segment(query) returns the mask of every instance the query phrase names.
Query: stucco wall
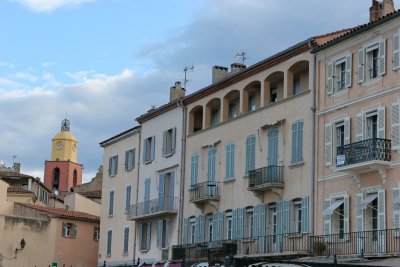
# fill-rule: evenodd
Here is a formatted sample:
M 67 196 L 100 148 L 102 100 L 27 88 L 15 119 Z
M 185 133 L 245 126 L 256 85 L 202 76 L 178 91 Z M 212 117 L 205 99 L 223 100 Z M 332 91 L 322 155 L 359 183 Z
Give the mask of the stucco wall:
M 64 199 L 64 205 L 68 205 L 70 210 L 84 212 L 98 216 L 100 216 L 101 205 L 100 204 L 85 197 L 77 193 L 69 193 Z

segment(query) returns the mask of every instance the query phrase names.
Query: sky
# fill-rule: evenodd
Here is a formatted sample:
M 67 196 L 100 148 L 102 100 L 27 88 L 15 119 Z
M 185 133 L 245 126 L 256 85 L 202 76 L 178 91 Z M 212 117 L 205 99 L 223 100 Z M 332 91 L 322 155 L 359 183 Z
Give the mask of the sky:
M 135 118 L 145 113 L 153 106 L 159 106 L 169 102 L 169 88 L 177 81 L 183 82 L 185 67 L 195 66 L 193 70 L 188 72 L 187 95 L 211 84 L 211 69 L 213 65 L 227 66 L 241 59 L 234 56 L 239 52 L 246 52 L 246 65 L 251 65 L 310 37 L 369 22 L 370 0 L 139 0 L 1 0 L 0 33 L 2 37 L 0 44 L 0 159 L 8 166 L 12 166 L 14 155 L 23 173 L 43 178 L 44 162 L 51 158 L 51 140 L 60 129 L 62 120 L 67 117 L 71 124 L 71 130 L 79 141 L 78 161 L 84 165 L 84 181 L 90 181 L 103 161 L 103 149 L 99 146 L 100 142 L 137 125 Z M 395 0 L 396 8 L 400 6 L 400 0 Z

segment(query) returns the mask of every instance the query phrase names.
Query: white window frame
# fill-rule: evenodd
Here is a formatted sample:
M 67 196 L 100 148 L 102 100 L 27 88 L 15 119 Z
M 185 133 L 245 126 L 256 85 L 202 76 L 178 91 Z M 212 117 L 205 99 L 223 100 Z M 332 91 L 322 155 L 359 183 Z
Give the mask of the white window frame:
M 358 52 L 358 83 L 362 84 L 366 82 L 373 81 L 381 78 L 385 74 L 386 70 L 386 40 L 381 36 L 364 45 Z M 372 70 L 373 72 L 375 68 L 377 68 L 376 72 L 376 76 L 370 74 Z M 377 54 L 375 59 L 373 56 L 374 50 Z
M 135 148 L 129 149 L 131 150 L 126 151 L 125 156 L 125 169 L 127 172 L 132 171 L 135 167 Z
M 294 228 L 293 226 L 294 233 L 302 233 L 302 215 L 303 209 L 301 200 L 299 200 L 293 202 L 293 206 L 294 224 Z
M 191 218 L 189 219 L 190 231 L 189 229 L 190 233 L 190 241 L 188 243 L 192 244 L 196 243 L 196 225 L 195 218 Z
M 226 215 L 226 236 L 227 240 L 232 240 L 233 238 L 233 223 L 232 214 L 231 212 Z
M 100 237 L 100 226 L 95 226 L 93 232 L 93 240 L 95 241 L 99 241 Z
M 77 224 L 68 222 L 63 222 L 62 225 L 62 236 L 68 238 L 76 238 L 77 236 Z
M 118 171 L 118 155 L 115 155 L 109 158 L 109 176 L 113 177 L 117 175 Z
M 348 51 L 345 52 L 332 58 L 332 61 L 328 62 L 327 67 L 327 91 L 328 95 L 334 96 L 336 92 L 337 93 L 346 90 L 352 86 L 352 54 Z
M 163 140 L 162 153 L 163 157 L 167 157 L 171 156 L 175 153 L 176 141 L 176 127 L 173 127 L 163 132 Z

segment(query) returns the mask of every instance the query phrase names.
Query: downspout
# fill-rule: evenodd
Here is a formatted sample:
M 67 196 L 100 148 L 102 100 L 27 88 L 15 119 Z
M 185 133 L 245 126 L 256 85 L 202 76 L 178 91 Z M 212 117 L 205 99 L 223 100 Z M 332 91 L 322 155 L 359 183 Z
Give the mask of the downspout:
M 140 162 L 141 162 L 140 158 L 141 152 L 140 154 L 141 142 L 141 125 L 138 129 L 139 135 L 138 149 L 138 153 L 137 160 L 138 158 L 137 167 L 137 174 L 136 193 L 136 197 L 135 204 L 139 203 L 138 202 L 139 184 L 139 176 Z M 135 265 L 136 255 L 136 242 L 137 234 L 136 227 L 136 223 L 135 221 L 134 231 L 134 235 L 133 252 L 133 265 Z
M 181 188 L 180 197 L 180 209 L 178 219 L 178 238 L 177 243 L 179 246 L 182 242 L 182 233 L 181 229 L 183 229 L 183 216 L 184 204 L 185 182 L 185 170 L 186 140 L 186 128 L 187 124 L 186 121 L 187 115 L 187 111 L 186 107 L 183 103 L 182 99 L 177 100 L 178 107 L 179 105 L 182 109 L 182 139 L 181 158 L 180 178 L 181 178 L 180 184 Z
M 313 61 L 312 65 L 313 69 L 312 80 L 313 85 L 312 86 L 312 105 L 311 109 L 312 113 L 312 138 L 311 161 L 311 184 L 310 207 L 311 205 L 310 212 L 310 219 L 311 217 L 310 223 L 310 235 L 314 235 L 315 205 L 315 170 L 316 150 L 315 152 L 316 146 L 316 76 L 317 72 L 316 65 L 316 56 L 317 55 L 313 54 Z M 310 49 L 313 49 L 311 38 L 309 44 Z

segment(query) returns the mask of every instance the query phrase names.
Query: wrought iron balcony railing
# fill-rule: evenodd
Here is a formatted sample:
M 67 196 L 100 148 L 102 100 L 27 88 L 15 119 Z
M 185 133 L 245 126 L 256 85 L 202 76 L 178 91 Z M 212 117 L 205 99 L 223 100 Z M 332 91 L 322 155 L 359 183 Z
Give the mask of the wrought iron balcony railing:
M 272 165 L 274 166 L 269 166 L 249 171 L 249 189 L 261 186 L 265 186 L 269 184 L 283 184 L 283 180 L 282 176 L 283 172 L 283 166 L 278 166 Z
M 337 148 L 336 167 L 343 167 L 355 164 L 364 163 L 371 161 L 384 161 L 389 162 L 391 159 L 391 140 L 375 138 L 373 138 L 346 145 Z
M 206 181 L 208 182 L 199 183 L 191 186 L 189 190 L 190 194 L 190 202 L 201 202 L 211 200 L 218 200 L 219 198 L 219 191 L 218 193 L 219 182 L 211 181 Z
M 130 206 L 128 213 L 128 219 L 132 219 L 145 218 L 152 217 L 159 214 L 170 213 L 176 213 L 178 208 L 178 198 L 174 197 L 165 196 L 165 197 L 155 199 L 135 204 Z

